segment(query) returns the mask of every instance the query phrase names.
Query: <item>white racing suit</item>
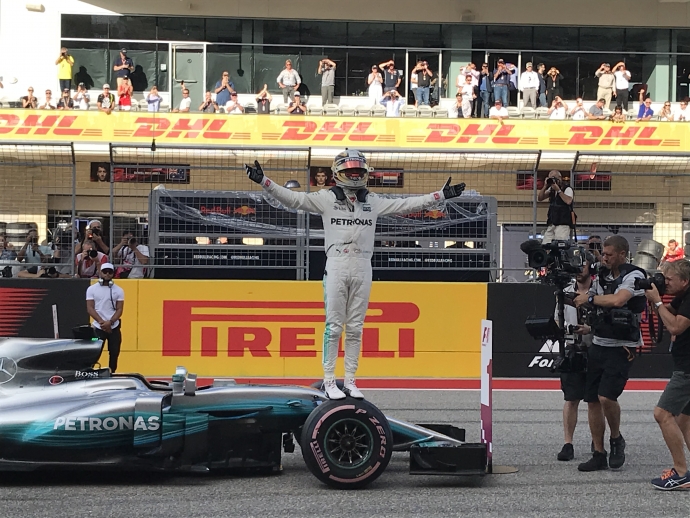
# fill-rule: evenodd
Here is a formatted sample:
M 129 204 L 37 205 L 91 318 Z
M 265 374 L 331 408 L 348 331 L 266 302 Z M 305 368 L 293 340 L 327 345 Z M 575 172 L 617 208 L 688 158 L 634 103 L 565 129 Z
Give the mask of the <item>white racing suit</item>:
M 362 330 L 370 294 L 372 279 L 371 259 L 373 252 L 377 217 L 384 215 L 413 213 L 444 202 L 442 190 L 427 195 L 393 199 L 380 197 L 369 192 L 365 202 L 358 201 L 354 192 L 344 190 L 348 200 L 338 201 L 334 192 L 328 189 L 310 193 L 292 191 L 277 184 L 264 175 L 262 185 L 267 193 L 289 208 L 321 214 L 324 228 L 327 262 L 323 280 L 325 308 L 326 313 L 322 363 L 326 380 L 334 378 L 339 342 L 344 325 L 346 330 L 344 346 L 345 360 L 345 378 L 355 378 L 361 346 Z

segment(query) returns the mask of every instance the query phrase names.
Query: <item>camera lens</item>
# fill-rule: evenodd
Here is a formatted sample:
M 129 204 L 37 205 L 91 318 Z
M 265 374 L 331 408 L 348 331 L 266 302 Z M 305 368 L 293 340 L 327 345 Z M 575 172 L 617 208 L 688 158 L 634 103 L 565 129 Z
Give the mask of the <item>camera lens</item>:
M 94 258 L 98 257 L 98 252 L 95 250 L 89 250 L 88 255 L 90 256 L 88 257 Z

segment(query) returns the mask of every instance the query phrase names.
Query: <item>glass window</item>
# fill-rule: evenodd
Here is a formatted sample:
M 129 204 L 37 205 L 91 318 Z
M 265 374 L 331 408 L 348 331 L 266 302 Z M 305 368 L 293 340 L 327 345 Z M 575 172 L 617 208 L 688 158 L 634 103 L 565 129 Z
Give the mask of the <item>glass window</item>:
M 302 21 L 300 24 L 300 43 L 304 45 L 341 45 L 346 41 L 347 35 L 347 23 L 343 22 Z
M 205 39 L 210 42 L 225 43 L 242 43 L 243 20 L 239 19 L 206 18 L 205 23 Z
M 576 54 L 556 53 L 536 53 L 530 56 L 529 52 L 522 52 L 522 64 L 531 60 L 534 64 L 545 63 L 545 73 L 548 73 L 551 67 L 555 67 L 559 73 L 563 76 L 560 82 L 560 90 L 555 93 L 566 100 L 575 99 L 578 95 L 579 88 L 578 79 L 578 63 Z
M 441 24 L 425 24 L 403 23 L 397 23 L 394 27 L 395 34 L 394 45 L 398 47 L 440 48 L 443 44 L 441 34 Z
M 345 95 L 367 95 L 368 89 L 367 79 L 373 64 L 378 65 L 389 56 L 398 58 L 396 61 L 396 68 L 400 69 L 404 68 L 404 53 L 398 52 L 397 57 L 393 50 L 355 49 L 349 49 L 347 53 L 347 90 Z M 405 87 L 404 74 L 399 90 L 402 93 Z M 384 56 L 383 60 L 380 56 Z
M 96 38 L 103 39 L 108 38 L 108 26 L 110 18 L 115 17 L 85 15 L 63 14 L 61 18 L 61 33 L 63 38 Z
M 285 67 L 285 62 L 288 58 L 292 61 L 293 67 L 299 74 L 301 78 L 306 71 L 301 70 L 301 63 L 299 57 L 300 49 L 289 47 L 278 47 L 256 46 L 254 50 L 254 84 L 258 87 L 262 88 L 267 83 L 269 91 L 275 96 L 274 104 L 282 103 L 282 92 L 279 88 L 276 79 Z
M 160 66 L 160 62 L 167 63 L 167 45 L 134 43 L 126 44 L 128 52 L 127 56 L 132 59 L 135 69 L 130 75 L 130 79 L 135 92 L 137 92 L 149 90 L 152 85 L 157 84 L 159 90 L 163 91 L 167 89 L 167 74 L 159 74 Z M 112 69 L 114 63 L 119 57 L 120 50 L 124 45 L 120 43 L 110 43 L 108 59 L 108 81 L 113 89 L 116 90 L 117 78 L 117 72 Z M 159 48 L 165 48 L 165 58 L 161 55 Z
M 128 16 L 110 17 L 110 22 L 109 37 L 115 39 L 156 40 L 156 17 Z
M 251 83 L 252 75 L 251 71 L 252 61 L 252 47 L 227 46 L 223 45 L 213 46 L 209 45 L 207 48 L 206 65 L 206 89 L 212 92 L 216 89 L 216 83 L 222 79 L 222 73 L 227 70 L 234 85 L 236 90 L 241 93 L 257 93 L 263 86 L 263 82 L 259 88 L 255 88 Z
M 677 29 L 673 31 L 673 35 L 677 42 L 677 52 L 682 53 L 690 53 L 690 30 L 682 29 Z
M 487 36 L 486 47 L 489 49 L 511 49 L 526 48 L 530 49 L 535 47 L 533 46 L 532 27 L 527 27 L 503 25 L 487 26 Z
M 394 24 L 390 23 L 348 23 L 348 35 L 347 44 L 353 46 L 370 46 L 381 47 L 389 45 L 394 39 Z M 384 54 L 378 61 L 380 62 L 387 58 Z
M 620 58 L 620 54 L 581 54 L 578 58 L 579 62 L 578 71 L 578 77 L 579 85 L 578 94 L 585 100 L 593 101 L 597 100 L 598 82 L 598 78 L 594 75 L 603 63 L 608 63 L 614 67 Z
M 622 51 L 624 46 L 624 29 L 605 27 L 580 27 L 580 50 L 589 51 Z
M 157 40 L 188 41 L 203 41 L 205 37 L 204 25 L 204 18 L 173 17 L 161 17 L 157 19 Z
M 669 30 L 660 30 L 644 28 L 627 28 L 625 31 L 625 46 L 624 50 L 631 52 L 648 52 L 652 51 L 665 52 L 670 52 L 670 41 L 658 46 L 658 39 L 668 39 Z
M 579 33 L 578 28 L 572 27 L 558 27 L 534 26 L 534 49 L 564 50 L 573 51 L 578 50 L 579 40 Z
M 268 44 L 299 44 L 300 40 L 300 22 L 296 20 L 263 20 L 263 43 Z
M 472 48 L 475 49 L 484 49 L 484 50 L 488 48 L 487 39 L 487 26 L 482 25 L 478 26 L 472 26 Z

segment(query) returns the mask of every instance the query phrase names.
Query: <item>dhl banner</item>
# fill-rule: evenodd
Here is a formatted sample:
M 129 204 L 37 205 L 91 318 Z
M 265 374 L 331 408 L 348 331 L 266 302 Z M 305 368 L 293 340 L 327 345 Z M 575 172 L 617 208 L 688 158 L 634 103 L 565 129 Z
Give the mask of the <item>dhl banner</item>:
M 89 111 L 43 112 L 20 110 L 0 110 L 0 140 L 70 141 L 86 141 L 132 143 L 150 143 L 153 137 L 159 143 L 187 145 L 221 145 L 312 146 L 355 145 L 368 148 L 411 148 L 448 149 L 574 150 L 687 151 L 690 147 L 690 125 L 686 123 L 629 122 L 615 125 L 609 122 L 529 120 L 507 120 L 503 122 L 481 119 L 435 119 L 289 116 L 149 113 L 145 112 L 118 112 L 110 114 Z
M 140 372 L 147 376 L 171 376 L 179 364 L 202 377 L 235 377 L 318 378 L 322 376 L 321 353 L 325 319 L 322 286 L 320 282 L 256 281 L 122 280 L 117 282 L 125 291 L 125 309 L 122 321 L 123 344 L 118 372 Z M 486 318 L 487 285 L 478 283 L 434 283 L 384 282 L 374 284 L 364 326 L 360 364 L 358 376 L 377 378 L 478 378 L 480 369 L 480 339 L 478 331 L 482 319 Z M 342 351 L 337 366 L 337 375 L 343 376 Z M 107 365 L 107 354 L 105 350 L 100 364 Z

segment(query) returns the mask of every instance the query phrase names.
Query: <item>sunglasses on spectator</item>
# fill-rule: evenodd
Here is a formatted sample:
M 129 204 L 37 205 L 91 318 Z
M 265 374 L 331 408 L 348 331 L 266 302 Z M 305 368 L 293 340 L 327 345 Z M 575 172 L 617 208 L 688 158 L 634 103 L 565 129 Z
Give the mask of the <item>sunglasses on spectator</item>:
M 650 105 L 651 103 L 651 101 L 645 101 L 644 105 L 645 104 Z
M 670 104 L 669 103 L 665 103 L 664 106 L 665 107 L 670 107 Z

